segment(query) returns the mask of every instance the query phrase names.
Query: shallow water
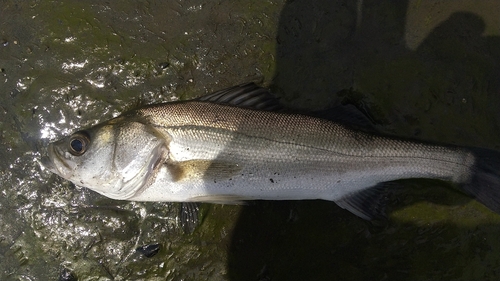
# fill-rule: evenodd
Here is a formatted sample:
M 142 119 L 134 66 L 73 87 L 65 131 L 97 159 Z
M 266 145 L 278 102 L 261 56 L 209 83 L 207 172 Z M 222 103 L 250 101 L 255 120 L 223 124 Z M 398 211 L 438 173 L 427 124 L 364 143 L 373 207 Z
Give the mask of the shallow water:
M 390 193 L 387 221 L 374 224 L 359 219 L 329 202 L 258 202 L 245 206 L 202 205 L 202 224 L 191 234 L 184 234 L 179 224 L 177 204 L 125 202 L 110 200 L 85 189 L 80 189 L 43 169 L 38 162 L 45 144 L 80 128 L 96 124 L 142 104 L 187 99 L 242 82 L 255 81 L 271 88 L 287 106 L 304 110 L 318 110 L 337 103 L 352 103 L 367 111 L 377 122 L 377 129 L 390 134 L 434 141 L 499 149 L 500 61 L 500 5 L 492 1 L 442 3 L 438 1 L 296 1 L 225 1 L 220 3 L 213 1 L 138 1 L 118 4 L 99 1 L 19 1 L 5 0 L 0 9 L 0 143 L 2 147 L 0 166 L 0 280 L 57 280 L 64 271 L 68 280 L 133 280 L 363 280 L 425 279 L 496 280 L 500 274 L 500 244 L 497 237 L 500 226 L 500 216 L 441 182 L 421 180 L 402 181 L 401 188 Z M 148 258 L 135 251 L 137 247 L 156 243 L 160 245 L 159 253 Z

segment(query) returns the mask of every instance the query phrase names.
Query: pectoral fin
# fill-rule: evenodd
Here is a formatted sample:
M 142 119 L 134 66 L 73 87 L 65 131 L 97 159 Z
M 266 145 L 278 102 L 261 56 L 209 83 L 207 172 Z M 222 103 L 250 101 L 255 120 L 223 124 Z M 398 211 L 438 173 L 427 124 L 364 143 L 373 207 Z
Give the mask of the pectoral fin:
M 194 179 L 219 180 L 232 178 L 230 177 L 237 175 L 241 168 L 238 164 L 233 163 L 229 162 L 206 160 L 201 160 L 193 160 L 178 162 L 167 163 L 166 165 L 170 171 L 174 181 L 180 181 Z

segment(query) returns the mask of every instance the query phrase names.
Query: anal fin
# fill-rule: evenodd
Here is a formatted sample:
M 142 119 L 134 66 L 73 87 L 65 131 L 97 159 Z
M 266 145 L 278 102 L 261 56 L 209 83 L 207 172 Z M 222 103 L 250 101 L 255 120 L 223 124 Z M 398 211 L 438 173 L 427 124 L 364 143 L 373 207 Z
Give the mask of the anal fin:
M 335 201 L 338 206 L 349 211 L 357 216 L 366 220 L 382 219 L 386 219 L 385 208 L 387 201 L 387 187 L 393 183 L 390 182 L 386 183 L 380 183 L 372 187 L 365 190 L 359 191 L 346 196 L 340 199 Z

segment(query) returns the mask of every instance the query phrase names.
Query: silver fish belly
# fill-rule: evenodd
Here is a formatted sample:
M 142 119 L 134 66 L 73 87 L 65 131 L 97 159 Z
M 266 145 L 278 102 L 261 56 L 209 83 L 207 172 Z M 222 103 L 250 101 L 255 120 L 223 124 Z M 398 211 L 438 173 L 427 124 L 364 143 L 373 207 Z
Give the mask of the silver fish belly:
M 477 163 L 488 153 L 499 154 L 494 151 L 428 144 L 385 137 L 353 130 L 341 124 L 309 116 L 266 110 L 268 104 L 274 105 L 266 92 L 250 83 L 225 90 L 206 99 L 147 106 L 85 131 L 89 139 L 88 150 L 81 155 L 61 152 L 67 147 L 79 149 L 81 140 L 64 140 L 56 145 L 49 145 L 50 157 L 43 162 L 54 172 L 78 185 L 85 186 L 111 198 L 129 200 L 229 203 L 244 200 L 291 200 L 320 199 L 333 201 L 362 218 L 369 219 L 377 215 L 375 198 L 382 183 L 409 178 L 435 178 L 454 182 L 493 210 L 498 211 L 496 191 L 484 197 L 484 189 L 475 186 L 481 183 L 477 173 L 487 173 L 486 191 L 498 182 L 497 160 L 487 160 L 487 167 L 495 166 L 492 172 Z M 116 167 L 113 171 L 104 167 L 80 174 L 89 165 L 96 165 L 96 159 L 106 159 L 104 164 Z M 64 174 L 56 163 L 60 163 L 73 172 Z M 91 161 L 80 161 L 88 153 L 95 160 Z M 97 158 L 94 148 L 105 153 Z M 113 183 L 99 183 L 108 180 Z

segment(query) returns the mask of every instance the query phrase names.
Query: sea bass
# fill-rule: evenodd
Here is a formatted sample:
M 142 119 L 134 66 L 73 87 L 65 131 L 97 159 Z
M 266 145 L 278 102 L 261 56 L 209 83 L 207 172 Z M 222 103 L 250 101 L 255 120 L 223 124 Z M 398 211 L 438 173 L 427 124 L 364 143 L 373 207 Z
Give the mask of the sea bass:
M 383 207 L 380 202 L 388 183 L 399 179 L 416 178 L 431 178 L 454 182 L 466 192 L 494 211 L 500 212 L 500 153 L 487 149 L 446 146 L 393 138 L 351 129 L 348 125 L 315 117 L 283 111 L 275 98 L 265 89 L 249 83 L 222 90 L 195 100 L 149 105 L 127 113 L 91 128 L 79 131 L 48 146 L 48 156 L 42 158 L 42 162 L 49 170 L 76 185 L 88 188 L 108 197 L 119 200 L 232 203 L 248 200 L 295 200 L 320 199 L 333 201 L 361 218 L 371 219 L 380 215 Z

